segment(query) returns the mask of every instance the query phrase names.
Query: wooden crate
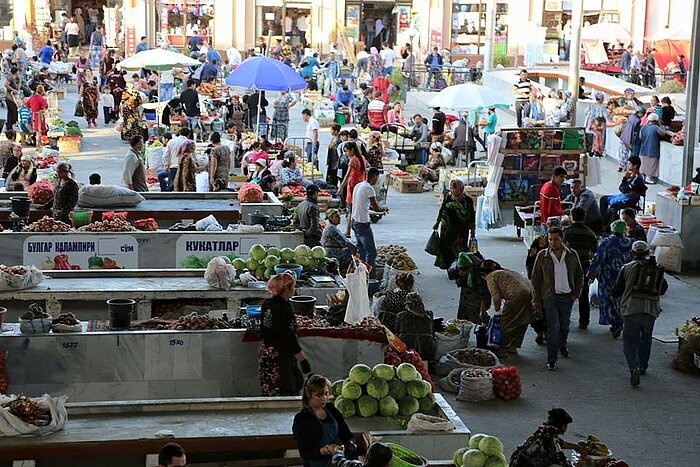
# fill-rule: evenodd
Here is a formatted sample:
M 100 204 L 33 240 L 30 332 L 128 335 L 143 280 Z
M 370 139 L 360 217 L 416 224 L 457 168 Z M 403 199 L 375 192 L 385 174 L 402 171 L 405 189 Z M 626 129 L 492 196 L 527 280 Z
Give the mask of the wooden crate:
M 61 154 L 70 154 L 79 153 L 81 148 L 81 137 L 77 136 L 62 136 L 58 142 L 59 150 Z
M 423 182 L 419 180 L 414 177 L 408 176 L 410 177 L 392 177 L 392 185 L 394 189 L 401 193 L 423 193 Z

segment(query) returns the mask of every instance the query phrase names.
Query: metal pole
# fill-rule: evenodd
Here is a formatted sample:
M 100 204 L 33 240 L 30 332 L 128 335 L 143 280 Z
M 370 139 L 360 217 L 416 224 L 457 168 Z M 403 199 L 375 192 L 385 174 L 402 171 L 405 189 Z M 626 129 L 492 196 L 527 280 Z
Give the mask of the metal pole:
M 483 68 L 484 71 L 490 71 L 493 67 L 493 58 L 494 54 L 493 52 L 495 32 L 496 6 L 496 0 L 487 0 L 486 5 L 486 34 L 484 40 L 485 44 L 485 48 Z
M 695 5 L 693 13 L 691 48 L 691 54 L 689 62 L 694 68 L 693 72 L 687 74 L 686 103 L 685 137 L 682 166 L 682 177 L 681 182 L 682 186 L 690 182 L 693 177 L 694 167 L 694 156 L 695 150 L 698 140 L 698 106 L 700 103 L 700 73 L 697 72 L 697 67 L 700 66 L 700 46 L 697 42 L 699 38 L 698 35 L 698 28 L 700 28 L 700 7 Z
M 573 105 L 573 109 L 571 117 L 571 126 L 576 126 L 576 111 L 578 98 L 580 63 L 580 37 L 582 24 L 583 8 L 583 0 L 572 0 L 572 32 L 570 46 L 571 47 L 569 63 L 569 78 L 568 87 L 570 92 Z

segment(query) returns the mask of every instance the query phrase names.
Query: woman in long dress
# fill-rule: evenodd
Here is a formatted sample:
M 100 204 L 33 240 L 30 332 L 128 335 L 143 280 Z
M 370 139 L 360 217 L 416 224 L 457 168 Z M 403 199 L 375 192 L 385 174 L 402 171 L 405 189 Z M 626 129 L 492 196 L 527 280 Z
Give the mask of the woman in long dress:
M 143 123 L 140 117 L 139 108 L 143 102 L 140 94 L 135 88 L 133 83 L 129 82 L 122 94 L 121 103 L 121 108 L 123 123 L 121 134 L 122 140 L 129 141 L 132 136 L 143 134 Z
M 475 219 L 476 215 L 472 199 L 464 193 L 464 183 L 455 179 L 450 182 L 450 192 L 445 195 L 438 217 L 433 229 L 436 230 L 440 229 L 440 249 L 435 261 L 435 266 L 444 269 L 448 269 L 459 253 L 468 250 L 469 234 L 475 235 Z
M 93 74 L 92 70 L 88 68 L 85 72 L 79 86 L 79 95 L 81 99 L 84 115 L 88 125 L 88 128 L 92 127 L 96 128 L 97 126 L 96 120 L 98 116 L 99 93 L 98 92 L 97 81 Z
M 45 110 L 48 109 L 48 103 L 44 97 L 46 93 L 43 85 L 38 85 L 35 94 L 30 97 L 26 103 L 26 107 L 31 111 L 31 120 L 32 128 L 35 133 L 35 142 L 37 147 L 41 146 L 41 136 L 48 131 L 48 128 L 45 121 Z
M 192 141 L 187 141 L 183 147 L 181 148 L 182 154 L 179 161 L 174 183 L 174 191 L 178 192 L 187 191 L 196 192 L 196 162 L 194 158 L 195 152 L 195 143 Z

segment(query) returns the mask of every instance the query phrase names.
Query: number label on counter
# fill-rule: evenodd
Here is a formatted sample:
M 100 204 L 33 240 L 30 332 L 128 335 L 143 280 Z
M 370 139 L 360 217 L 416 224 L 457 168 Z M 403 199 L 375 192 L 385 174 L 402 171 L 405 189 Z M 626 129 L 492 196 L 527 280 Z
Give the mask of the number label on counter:
M 172 346 L 184 346 L 185 342 L 183 340 L 179 339 L 172 339 L 169 341 L 169 345 Z
M 61 345 L 64 349 L 76 349 L 78 346 L 78 342 L 62 342 Z

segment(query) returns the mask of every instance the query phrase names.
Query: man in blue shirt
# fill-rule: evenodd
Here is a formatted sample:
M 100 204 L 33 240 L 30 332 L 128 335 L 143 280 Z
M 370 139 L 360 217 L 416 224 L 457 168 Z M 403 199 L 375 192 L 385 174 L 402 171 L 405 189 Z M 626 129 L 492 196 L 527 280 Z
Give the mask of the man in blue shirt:
M 135 52 L 136 53 L 149 50 L 149 48 L 147 42 L 147 38 L 146 36 L 142 36 L 140 40 L 139 44 L 136 45 Z
M 622 77 L 625 81 L 629 81 L 630 79 L 631 64 L 633 48 L 630 44 L 622 54 L 620 64 L 621 69 Z
M 209 61 L 204 64 L 201 72 L 200 79 L 202 83 L 205 83 L 215 79 L 218 75 L 218 60 L 214 59 Z
M 330 52 L 328 59 L 324 65 L 326 69 L 325 72 L 324 95 L 328 95 L 336 92 L 336 80 L 340 73 L 340 63 L 336 56 L 335 52 Z
M 219 53 L 212 47 L 208 47 L 207 54 L 207 59 L 210 63 L 211 62 L 215 59 L 217 63 L 221 63 L 221 57 Z M 205 45 L 207 45 L 206 42 Z
M 349 90 L 348 84 L 343 84 L 342 88 L 337 90 L 335 97 L 334 109 L 337 111 L 342 107 L 349 107 L 352 112 L 355 108 L 355 100 L 353 92 Z
M 47 64 L 51 63 L 54 52 L 54 50 L 51 45 L 51 41 L 47 41 L 46 45 L 40 49 L 38 55 L 41 62 Z
M 433 47 L 433 52 L 426 57 L 424 62 L 428 67 L 430 71 L 426 84 L 426 88 L 430 88 L 432 80 L 437 78 L 442 68 L 443 62 L 443 58 L 438 52 L 438 47 Z
M 190 56 L 193 58 L 198 58 L 200 46 L 204 43 L 204 39 L 196 35 L 195 35 L 190 38 L 188 42 L 188 46 L 190 51 Z
M 310 57 L 308 57 L 302 60 L 301 65 L 300 75 L 304 78 L 312 78 L 315 68 L 320 68 L 320 64 L 318 60 L 318 53 L 316 52 Z

